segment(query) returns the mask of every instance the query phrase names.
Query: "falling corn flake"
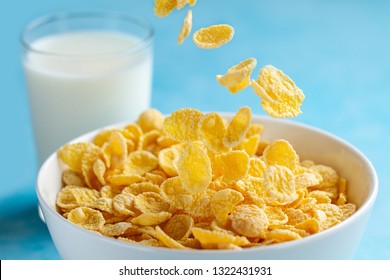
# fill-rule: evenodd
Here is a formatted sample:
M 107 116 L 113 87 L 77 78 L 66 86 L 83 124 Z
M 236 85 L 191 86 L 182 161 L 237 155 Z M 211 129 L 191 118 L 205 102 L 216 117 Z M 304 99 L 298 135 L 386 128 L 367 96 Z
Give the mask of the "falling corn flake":
M 155 0 L 154 11 L 155 15 L 159 17 L 164 17 L 168 15 L 176 8 L 177 4 L 177 0 Z
M 196 45 L 201 48 L 209 49 L 214 48 L 218 48 L 232 40 L 234 35 L 234 29 L 230 25 L 224 24 L 217 24 L 219 25 L 214 25 L 204 28 L 200 29 L 193 34 L 193 40 Z
M 181 45 L 191 32 L 192 26 L 192 12 L 193 11 L 189 10 L 186 15 L 185 20 L 184 18 L 183 24 L 179 32 L 178 38 L 177 41 L 178 44 Z
M 295 117 L 301 113 L 300 107 L 305 97 L 301 89 L 297 87 L 293 81 L 285 74 L 280 70 L 268 64 L 261 69 L 257 81 L 253 80 L 252 85 L 254 92 L 262 99 L 261 104 L 266 112 L 271 116 L 277 118 L 286 118 Z
M 257 60 L 254 58 L 250 58 L 234 66 L 229 69 L 226 74 L 222 75 L 217 75 L 216 78 L 218 82 L 221 86 L 225 86 L 233 94 L 244 89 L 250 85 L 250 76 L 253 70 L 257 64 Z
M 103 130 L 89 143 L 68 144 L 58 150 L 58 156 L 63 172 L 61 177 L 63 185 L 57 196 L 56 204 L 59 213 L 71 222 L 98 234 L 133 244 L 181 249 L 235 250 L 297 240 L 335 226 L 349 217 L 356 211 L 356 205 L 348 201 L 347 180 L 343 178 L 331 167 L 308 160 L 300 162 L 299 157 L 291 144 L 285 140 L 262 139 L 263 125 L 251 122 L 251 113 L 249 107 L 242 107 L 229 123 L 217 113 L 204 114 L 196 109 L 181 109 L 164 118 L 159 112 L 153 109 L 144 111 L 135 123 L 119 128 Z

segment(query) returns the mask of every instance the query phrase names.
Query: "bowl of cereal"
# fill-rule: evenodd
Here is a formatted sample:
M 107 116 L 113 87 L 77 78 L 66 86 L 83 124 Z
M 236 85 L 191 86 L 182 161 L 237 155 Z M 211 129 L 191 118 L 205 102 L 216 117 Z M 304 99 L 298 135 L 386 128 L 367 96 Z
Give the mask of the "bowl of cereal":
M 36 189 L 43 215 L 54 243 L 61 257 L 66 259 L 351 259 L 359 245 L 377 195 L 378 185 L 376 173 L 370 161 L 357 149 L 345 141 L 325 131 L 295 122 L 253 115 L 247 106 L 232 114 L 204 113 L 194 109 L 180 109 L 165 117 L 153 109 L 145 111 L 135 123 L 113 125 L 86 134 L 66 144 L 48 158 L 39 171 Z

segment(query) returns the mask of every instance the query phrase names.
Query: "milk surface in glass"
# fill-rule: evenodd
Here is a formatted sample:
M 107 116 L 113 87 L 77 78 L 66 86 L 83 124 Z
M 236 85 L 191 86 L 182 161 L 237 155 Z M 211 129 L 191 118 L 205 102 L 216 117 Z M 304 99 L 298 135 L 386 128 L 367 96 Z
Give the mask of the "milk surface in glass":
M 117 122 L 135 120 L 139 113 L 150 106 L 150 97 L 152 73 L 152 55 L 151 47 L 141 47 L 137 49 L 140 39 L 124 33 L 107 31 L 80 31 L 61 33 L 40 38 L 31 44 L 31 48 L 38 52 L 29 52 L 25 55 L 24 64 L 37 149 L 40 164 L 54 151 L 71 139 L 94 129 Z

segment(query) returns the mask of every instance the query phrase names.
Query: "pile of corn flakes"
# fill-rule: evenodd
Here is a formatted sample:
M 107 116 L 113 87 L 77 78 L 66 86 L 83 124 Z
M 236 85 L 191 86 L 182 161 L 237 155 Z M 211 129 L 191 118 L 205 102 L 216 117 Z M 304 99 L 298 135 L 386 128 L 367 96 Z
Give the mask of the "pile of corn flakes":
M 182 249 L 238 249 L 261 246 L 299 239 L 325 230 L 343 221 L 355 212 L 355 205 L 347 202 L 346 179 L 339 177 L 334 168 L 306 160 L 302 161 L 289 142 L 279 139 L 268 142 L 262 138 L 263 125 L 252 122 L 251 110 L 247 107 L 241 107 L 230 121 L 215 112 L 205 114 L 195 109 L 180 109 L 165 118 L 158 110 L 148 109 L 140 115 L 138 121 L 125 127 L 100 131 L 91 142 L 65 144 L 58 152 L 58 157 L 63 167 L 62 180 L 64 185 L 57 197 L 58 211 L 71 222 L 85 229 L 126 242 L 145 245 Z

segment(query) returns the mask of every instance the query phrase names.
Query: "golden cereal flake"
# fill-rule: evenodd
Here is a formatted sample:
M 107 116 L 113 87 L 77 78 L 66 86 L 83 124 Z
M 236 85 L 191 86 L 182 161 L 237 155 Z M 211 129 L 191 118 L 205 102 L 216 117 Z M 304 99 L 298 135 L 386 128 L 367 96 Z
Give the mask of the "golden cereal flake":
M 163 131 L 167 136 L 173 140 L 183 142 L 190 142 L 194 141 L 199 140 L 198 132 L 198 128 L 199 122 L 203 114 L 203 113 L 198 110 L 194 109 L 187 108 L 183 108 L 178 110 L 174 112 L 169 116 L 165 118 L 163 125 Z
M 214 113 L 205 114 L 200 120 L 198 130 L 200 140 L 204 143 L 207 148 L 215 153 L 226 152 L 230 149 L 223 144 L 223 140 L 227 132 L 227 128 L 224 120 L 218 113 L 212 112 Z
M 200 29 L 193 34 L 193 40 L 196 45 L 201 48 L 209 49 L 214 48 L 218 48 L 232 40 L 234 35 L 234 29 L 230 25 L 224 24 L 217 24 L 219 25 L 214 25 L 204 28 Z
M 93 207 L 95 200 L 99 198 L 100 196 L 99 192 L 93 189 L 83 187 L 75 186 L 67 186 L 62 188 L 58 194 L 56 203 L 59 208 L 69 210 L 82 206 L 87 207 Z
M 282 208 L 278 207 L 267 206 L 264 210 L 270 223 L 270 227 L 271 226 L 286 224 L 288 221 L 288 216 L 283 212 Z
M 125 187 L 122 191 L 123 194 L 128 193 L 138 196 L 140 194 L 147 192 L 153 192 L 159 194 L 160 192 L 160 187 L 157 185 L 150 182 L 139 182 L 141 183 L 136 183 L 132 184 L 127 187 Z
M 164 231 L 167 235 L 175 240 L 184 240 L 188 238 L 191 233 L 192 228 L 194 224 L 194 220 L 191 215 L 185 214 L 177 214 L 172 216 L 166 224 L 164 225 L 163 229 Z
M 101 228 L 101 233 L 106 236 L 119 236 L 123 234 L 129 229 L 133 228 L 134 227 L 132 223 L 126 222 L 119 222 L 115 224 L 108 224 L 104 225 L 102 229 Z
M 264 175 L 264 179 L 263 184 L 265 191 L 267 195 L 266 200 L 268 204 L 275 205 L 283 205 L 295 201 L 298 197 L 298 195 L 295 188 L 294 175 L 287 167 L 278 165 L 269 166 Z
M 176 8 L 177 4 L 177 0 L 155 0 L 154 8 L 154 12 L 156 16 L 160 17 L 164 17 L 168 15 Z
M 185 147 L 185 145 L 183 144 L 176 144 L 161 150 L 158 155 L 159 166 L 161 167 L 168 176 L 173 177 L 178 175 L 178 170 L 177 165 L 179 158 L 180 154 L 181 154 Z
M 214 215 L 216 219 L 221 225 L 225 225 L 228 219 L 228 216 L 235 206 L 244 200 L 243 195 L 239 192 L 232 189 L 224 189 L 215 193 L 211 200 L 211 211 L 213 215 Z
M 267 236 L 267 239 L 272 240 L 277 243 L 295 240 L 303 238 L 299 235 L 299 234 L 289 229 L 274 229 L 270 231 Z
M 164 117 L 161 113 L 161 112 L 155 109 L 147 109 L 140 114 L 138 118 L 137 123 L 144 133 L 146 133 L 153 130 L 161 130 L 164 121 Z
M 263 160 L 259 158 L 250 157 L 250 164 L 249 168 L 248 175 L 259 178 L 263 178 L 265 170 L 266 170 L 266 166 Z
M 215 193 L 215 191 L 211 189 L 207 189 L 207 190 L 200 193 L 192 194 L 182 194 L 181 196 L 181 200 L 184 206 L 183 208 L 185 212 L 191 215 L 195 218 L 209 218 L 212 216 L 211 211 L 211 200 Z
M 124 173 L 128 175 L 139 175 L 141 176 L 157 167 L 158 163 L 158 158 L 153 154 L 150 152 L 141 150 L 139 151 L 135 151 L 129 154 L 126 162 L 125 163 Z
M 251 237 L 260 237 L 264 238 L 266 234 L 267 229 L 269 225 L 269 221 L 266 214 L 264 210 L 255 205 L 245 204 L 240 204 L 242 205 L 237 205 L 229 216 L 231 223 L 232 228 L 238 233 L 244 236 Z
M 82 227 L 88 230 L 98 231 L 102 229 L 104 225 L 105 221 L 105 220 L 101 212 L 98 211 L 88 207 L 77 207 L 79 208 L 72 209 L 69 213 L 67 219 L 73 223 Z
M 178 38 L 177 41 L 178 44 L 181 45 L 191 32 L 192 26 L 192 12 L 193 11 L 189 10 L 186 15 L 185 20 L 184 18 L 183 24 L 179 32 Z
M 62 174 L 62 180 L 65 186 L 71 185 L 76 186 L 85 186 L 85 183 L 83 179 L 81 174 L 78 172 L 70 170 L 64 170 Z
M 273 117 L 278 118 L 284 118 L 295 117 L 301 113 L 300 107 L 305 97 L 301 89 L 297 87 L 293 81 L 285 74 L 280 70 L 268 64 L 261 69 L 257 81 L 252 80 L 252 86 L 255 93 L 262 98 L 261 103 L 266 112 Z
M 65 164 L 68 168 L 69 169 L 81 173 L 82 169 L 82 160 L 84 153 L 90 150 L 91 149 L 95 149 L 96 147 L 95 145 L 91 143 L 82 142 L 80 143 L 75 143 L 67 144 L 62 147 L 58 150 L 57 155 L 61 162 Z
M 236 150 L 243 150 L 251 157 L 252 157 L 256 154 L 260 137 L 259 135 L 253 135 L 248 138 L 245 138 L 240 144 L 233 148 Z
M 106 166 L 104 162 L 99 158 L 94 162 L 93 167 L 93 171 L 95 175 L 99 181 L 101 185 L 105 185 L 105 180 L 104 176 L 106 171 Z
M 253 70 L 257 64 L 257 60 L 254 58 L 250 58 L 234 66 L 229 69 L 226 74 L 222 75 L 217 75 L 216 78 L 218 83 L 222 86 L 224 86 L 233 94 L 244 89 L 250 85 L 250 76 Z
M 293 171 L 298 167 L 299 163 L 299 157 L 292 146 L 288 141 L 281 139 L 272 141 L 264 150 L 263 153 L 264 162 L 268 165 L 277 165 L 284 166 Z
M 309 218 L 297 224 L 294 226 L 298 229 L 302 229 L 309 233 L 309 234 L 313 234 L 317 233 L 321 231 L 321 226 L 318 220 L 313 218 Z
M 113 199 L 111 198 L 104 197 L 100 197 L 94 201 L 93 208 L 106 212 L 110 214 L 114 214 L 115 210 L 113 204 Z
M 242 236 L 236 236 L 229 234 L 225 232 L 208 230 L 196 227 L 192 228 L 192 232 L 195 238 L 199 240 L 201 244 L 233 244 L 239 246 L 245 246 L 250 244 L 250 243 L 246 237 Z
M 249 107 L 245 106 L 239 109 L 231 121 L 228 126 L 226 135 L 223 139 L 223 142 L 226 147 L 232 148 L 236 146 L 241 142 L 243 141 L 250 126 L 252 116 L 251 115 L 251 110 Z
M 116 195 L 113 199 L 113 205 L 115 210 L 121 214 L 127 216 L 136 216 L 135 210 L 136 211 L 134 203 L 137 197 L 133 195 L 128 193 L 124 193 L 126 194 L 120 194 Z
M 188 249 L 177 241 L 172 238 L 168 235 L 158 226 L 156 226 L 156 232 L 158 240 L 163 243 L 166 247 L 170 248 L 181 249 Z
M 100 189 L 102 185 L 99 181 L 96 175 L 95 175 L 93 167 L 96 160 L 100 159 L 102 155 L 102 152 L 100 148 L 96 146 L 95 146 L 89 149 L 83 154 L 81 162 L 82 175 L 88 187 L 95 189 Z
M 211 182 L 212 178 L 212 174 L 211 163 L 209 158 L 205 149 L 195 142 L 188 145 L 181 154 L 178 161 L 178 174 L 184 188 L 186 188 L 189 192 L 194 193 L 198 193 L 203 191 L 207 189 Z
M 120 187 L 127 186 L 131 184 L 140 182 L 144 181 L 144 178 L 140 175 L 134 174 L 130 175 L 122 174 L 117 174 L 115 175 L 111 175 L 107 177 L 107 180 L 111 187 Z
M 168 211 L 169 207 L 169 205 L 163 198 L 160 194 L 153 192 L 143 192 L 143 193 L 136 195 L 136 197 L 134 201 L 134 205 L 136 209 L 137 209 L 143 213 L 158 213 L 164 211 Z
M 185 7 L 186 4 L 189 4 L 191 7 L 195 5 L 197 1 L 195 0 L 177 0 L 177 4 L 176 8 L 179 10 Z
M 223 178 L 222 176 L 223 181 L 229 184 L 244 178 L 246 177 L 249 171 L 250 161 L 248 154 L 245 151 L 238 150 L 234 151 L 231 151 L 227 153 L 219 154 L 217 157 L 218 164 L 221 166 L 223 173 Z
M 167 212 L 162 212 L 156 213 L 146 212 L 148 213 L 143 213 L 132 219 L 131 218 L 131 222 L 138 225 L 147 226 L 151 226 L 158 225 L 170 219 L 172 215 L 171 213 Z
M 322 178 L 322 180 L 318 186 L 317 187 L 322 189 L 324 188 L 336 186 L 338 182 L 339 178 L 338 174 L 337 173 L 332 167 L 323 165 L 321 164 L 315 164 L 317 165 L 310 166 L 309 169 L 310 170 L 314 171 L 320 174 Z
M 344 220 L 351 216 L 352 214 L 356 212 L 356 205 L 351 203 L 345 203 L 347 204 L 339 205 L 339 209 L 341 210 L 342 214 L 342 220 Z

